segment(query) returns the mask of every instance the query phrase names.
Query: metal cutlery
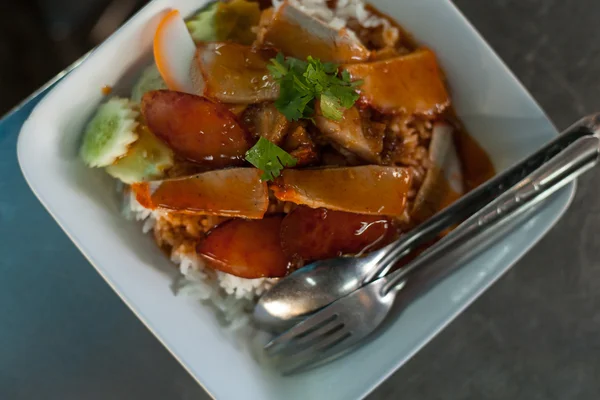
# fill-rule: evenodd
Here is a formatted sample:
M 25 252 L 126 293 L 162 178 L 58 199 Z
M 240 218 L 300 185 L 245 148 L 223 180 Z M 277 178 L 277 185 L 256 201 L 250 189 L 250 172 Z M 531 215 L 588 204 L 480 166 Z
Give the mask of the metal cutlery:
M 403 301 L 409 302 L 461 266 L 457 264 L 439 266 L 440 257 L 450 254 L 462 245 L 468 244 L 471 252 L 474 246 L 480 248 L 507 231 L 519 217 L 525 215 L 533 207 L 584 172 L 596 165 L 600 154 L 600 131 L 595 128 L 596 118 L 587 121 L 583 120 L 576 127 L 582 124 L 597 133 L 581 135 L 534 171 L 481 209 L 416 259 L 403 268 L 371 282 L 330 304 L 275 338 L 264 347 L 269 356 L 278 358 L 279 369 L 285 374 L 295 373 L 335 359 L 351 350 L 379 328 L 388 315 L 397 296 L 404 293 Z M 386 259 L 397 260 L 403 253 L 395 252 Z
M 260 298 L 254 310 L 254 320 L 262 329 L 274 332 L 280 332 L 292 326 L 314 312 L 326 306 L 339 298 L 349 294 L 366 284 L 385 275 L 399 259 L 421 245 L 434 239 L 443 231 L 462 222 L 542 166 L 566 148 L 581 138 L 593 136 L 600 126 L 600 114 L 595 114 L 581 119 L 548 144 L 530 156 L 466 195 L 416 228 L 404 235 L 397 241 L 364 257 L 343 257 L 315 262 L 296 271 L 280 281 Z

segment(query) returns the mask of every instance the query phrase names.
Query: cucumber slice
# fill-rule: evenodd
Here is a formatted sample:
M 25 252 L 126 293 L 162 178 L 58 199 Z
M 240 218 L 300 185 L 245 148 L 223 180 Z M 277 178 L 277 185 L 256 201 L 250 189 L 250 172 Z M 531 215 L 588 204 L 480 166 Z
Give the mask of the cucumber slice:
M 131 100 L 139 104 L 143 95 L 149 91 L 167 89 L 167 85 L 161 76 L 156 65 L 153 64 L 146 68 L 142 73 L 140 77 L 132 89 Z
M 243 0 L 232 0 L 227 2 L 214 2 L 200 11 L 186 22 L 187 27 L 192 37 L 195 42 L 228 41 L 234 41 L 243 44 L 249 45 L 255 40 L 256 34 L 252 32 L 251 28 L 258 25 L 260 17 L 260 9 L 259 4 L 253 1 Z
M 220 3 L 219 8 L 214 18 L 215 24 L 216 35 L 219 40 L 233 41 L 245 45 L 250 45 L 256 40 L 256 34 L 251 28 L 259 25 L 261 12 L 258 2 L 243 0 L 232 0 L 225 3 Z
M 136 131 L 139 136 L 138 140 L 132 145 L 128 153 L 113 164 L 105 168 L 107 173 L 127 184 L 151 180 L 155 180 L 163 177 L 165 171 L 174 165 L 173 151 L 164 144 L 144 125 L 139 125 Z
M 138 136 L 135 132 L 137 124 L 136 119 L 139 114 L 132 102 L 127 99 L 119 98 L 113 98 L 101 105 L 92 119 L 88 124 L 85 130 L 82 145 L 80 151 L 80 156 L 88 167 L 104 167 L 110 165 L 127 153 L 130 145 L 137 140 Z
M 207 6 L 191 18 L 186 24 L 191 36 L 195 42 L 208 41 L 217 41 L 218 39 L 216 31 L 215 16 L 218 9 L 219 2 L 217 1 Z

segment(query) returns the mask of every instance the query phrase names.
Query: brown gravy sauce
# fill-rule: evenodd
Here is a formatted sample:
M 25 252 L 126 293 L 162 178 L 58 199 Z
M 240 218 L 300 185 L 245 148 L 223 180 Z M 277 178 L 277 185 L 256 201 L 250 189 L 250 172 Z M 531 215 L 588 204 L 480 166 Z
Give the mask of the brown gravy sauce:
M 489 156 L 479 144 L 466 130 L 464 126 L 455 115 L 453 110 L 451 110 L 452 116 L 448 119 L 456 128 L 454 140 L 461 161 L 466 192 L 468 192 L 472 190 L 493 177 L 496 173 L 494 166 Z

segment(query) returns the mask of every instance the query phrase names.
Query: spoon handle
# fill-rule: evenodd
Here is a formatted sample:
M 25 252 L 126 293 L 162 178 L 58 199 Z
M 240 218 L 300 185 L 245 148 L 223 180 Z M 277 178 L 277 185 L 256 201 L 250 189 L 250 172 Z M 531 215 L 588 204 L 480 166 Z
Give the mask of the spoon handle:
M 418 246 L 434 239 L 443 231 L 463 221 L 471 216 L 542 166 L 562 151 L 580 138 L 592 136 L 600 130 L 600 112 L 583 118 L 571 126 L 555 139 L 527 158 L 480 186 L 414 229 L 404 235 L 397 241 L 379 250 L 377 257 L 377 266 L 365 277 L 364 282 L 366 283 L 386 275 L 399 258 L 407 254 Z
M 400 270 L 396 271 L 384 278 L 388 281 L 382 289 L 384 294 L 406 286 L 407 281 L 413 272 L 420 269 L 427 271 L 427 266 L 431 265 L 443 255 L 450 254 L 463 245 L 468 243 L 470 252 L 473 253 L 473 247 L 479 248 L 483 245 L 488 244 L 491 238 L 496 238 L 501 233 L 505 233 L 508 227 L 512 227 L 517 219 L 533 207 L 589 169 L 598 163 L 600 152 L 600 138 L 593 136 L 579 138 L 556 156 L 487 205 L 481 209 L 418 258 Z M 432 275 L 423 281 L 428 287 L 454 271 L 447 266 L 439 268 L 429 268 Z M 454 270 L 462 264 L 454 262 Z

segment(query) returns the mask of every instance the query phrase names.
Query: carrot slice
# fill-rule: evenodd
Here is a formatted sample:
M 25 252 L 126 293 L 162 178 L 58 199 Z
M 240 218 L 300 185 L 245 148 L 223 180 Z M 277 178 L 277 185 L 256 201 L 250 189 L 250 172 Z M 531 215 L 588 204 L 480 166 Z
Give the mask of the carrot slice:
M 196 47 L 190 35 L 185 23 L 178 10 L 172 10 L 163 17 L 156 30 L 153 42 L 153 47 L 155 62 L 160 74 L 166 83 L 169 89 L 183 92 L 194 93 L 194 85 L 192 79 L 191 70 L 196 50 Z
M 375 62 L 345 65 L 343 68 L 349 72 L 353 80 L 363 80 L 363 84 L 357 88 L 361 95 L 361 101 L 384 113 L 429 114 L 435 114 L 441 112 L 449 106 L 450 100 L 434 53 L 428 49 L 420 49 L 407 55 Z
M 148 126 L 153 133 L 167 144 L 174 152 L 190 161 L 206 165 L 218 167 L 243 164 L 244 153 L 251 147 L 248 135 L 238 123 L 235 116 L 223 105 L 195 95 L 170 91 L 153 91 L 145 94 L 142 99 L 141 110 Z
M 236 219 L 225 222 L 213 229 L 197 247 L 197 253 L 214 269 L 247 279 L 282 277 L 288 273 L 290 263 L 288 258 L 282 251 L 280 241 L 280 232 L 283 216 L 271 216 L 260 220 L 246 220 Z
M 406 205 L 408 192 L 410 188 L 411 176 L 407 169 L 400 167 L 388 167 L 371 165 L 369 166 L 300 170 L 286 169 L 271 187 L 277 199 L 307 205 L 313 208 L 325 207 L 329 209 L 362 214 L 399 216 L 403 215 Z
M 353 255 L 360 254 L 380 248 L 389 243 L 394 239 L 396 231 L 393 226 L 390 219 L 384 216 L 367 215 L 328 210 L 324 208 L 312 209 L 301 205 L 295 209 L 284 218 L 281 230 L 281 239 L 284 252 L 294 259 L 299 258 L 304 261 L 308 261 L 331 258 L 349 254 Z
M 266 183 L 260 180 L 261 171 L 251 168 L 236 168 L 208 172 L 185 178 L 132 184 L 132 189 L 138 202 L 144 207 L 151 209 L 164 209 L 189 214 L 231 216 L 258 219 L 263 217 L 268 207 L 268 191 Z

